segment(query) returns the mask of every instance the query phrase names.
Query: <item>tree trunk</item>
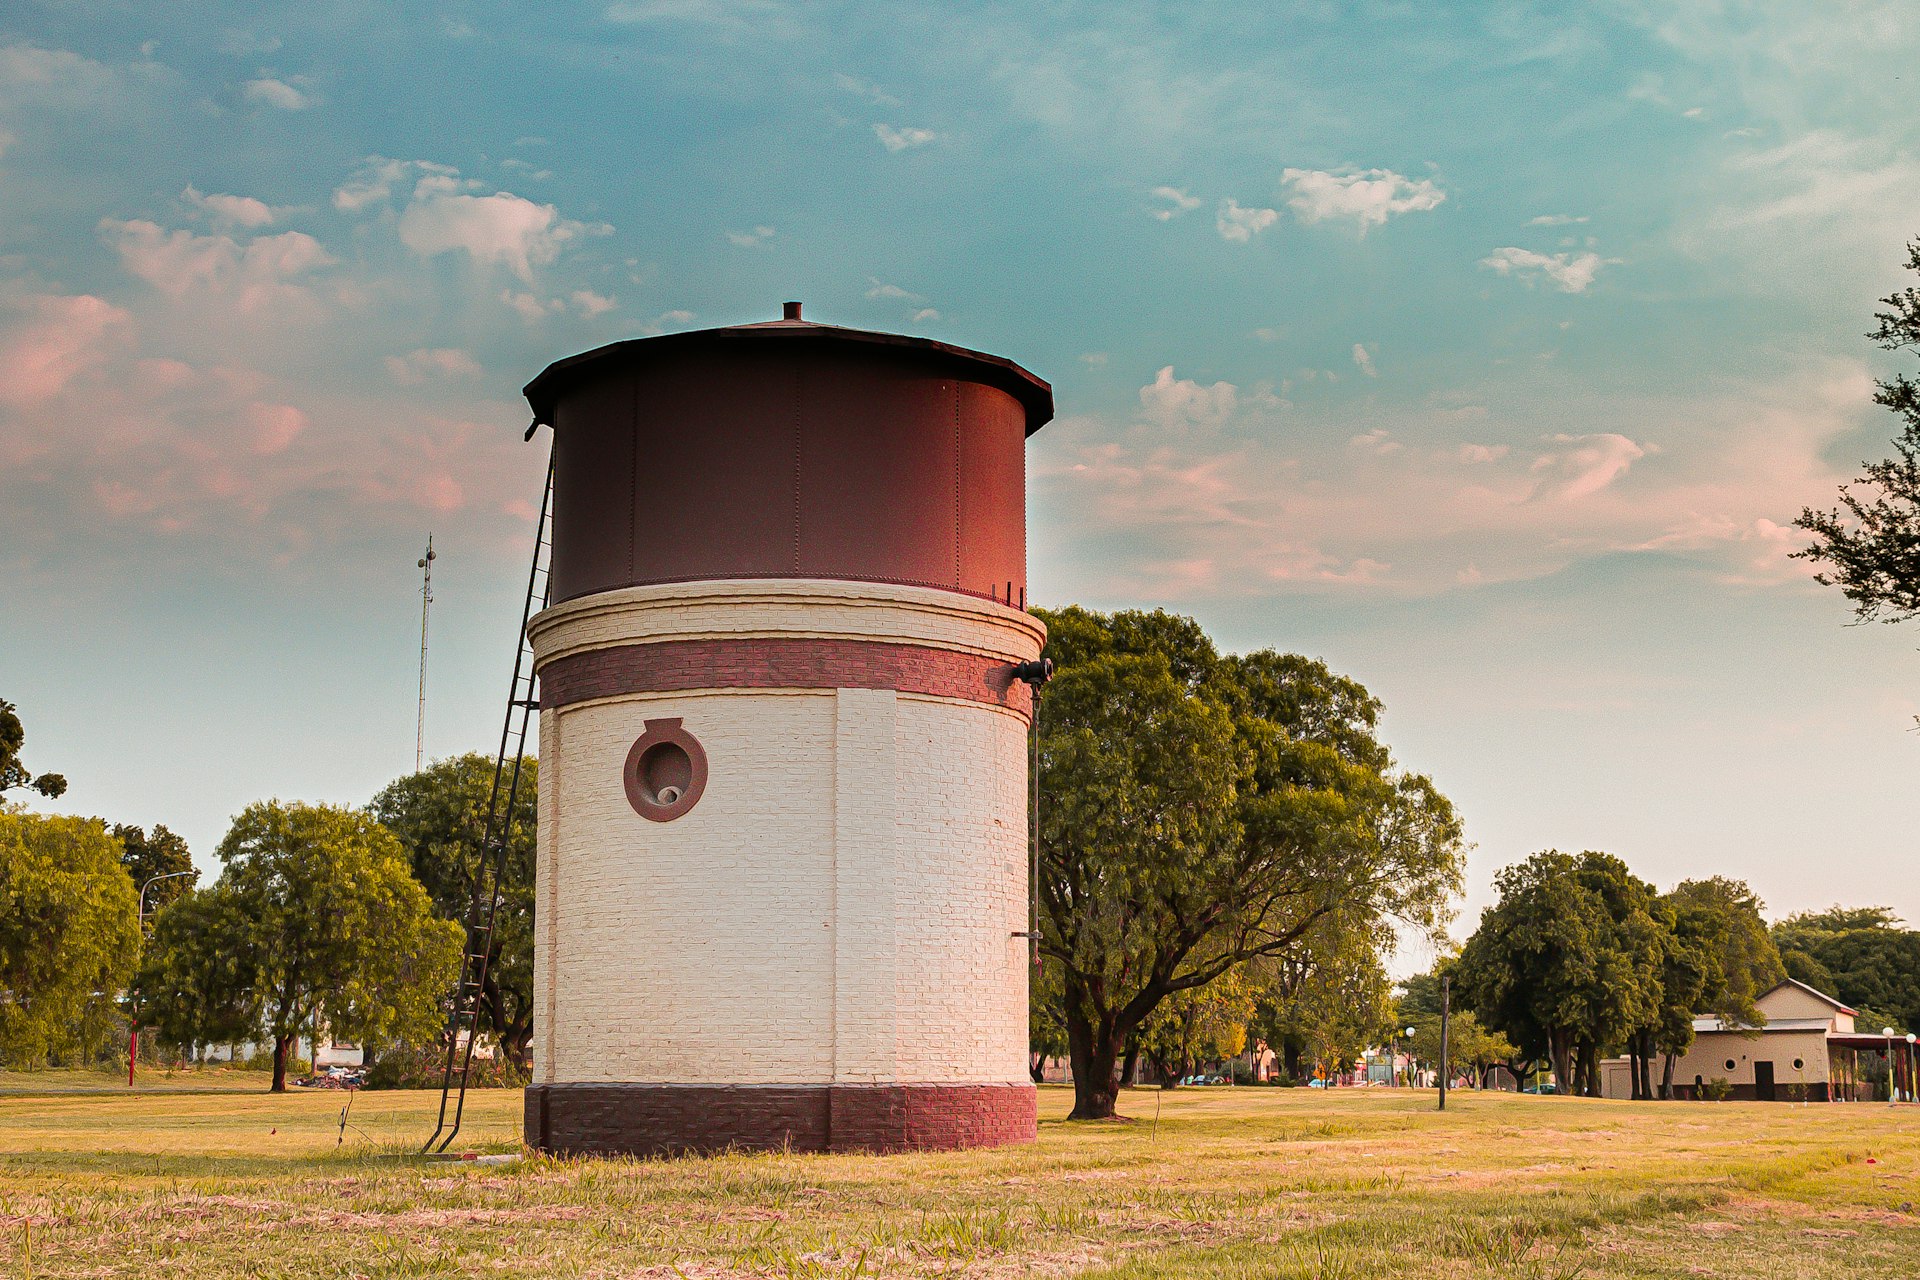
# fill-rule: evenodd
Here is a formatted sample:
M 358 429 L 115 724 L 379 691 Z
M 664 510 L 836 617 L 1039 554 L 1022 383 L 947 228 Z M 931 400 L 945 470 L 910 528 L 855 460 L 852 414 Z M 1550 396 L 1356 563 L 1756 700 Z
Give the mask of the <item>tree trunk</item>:
M 1301 1078 L 1303 1065 L 1300 1045 L 1291 1041 L 1282 1040 L 1282 1055 L 1285 1073 L 1292 1080 L 1297 1083 Z
M 1590 1097 L 1598 1097 L 1600 1092 L 1598 1085 L 1598 1045 L 1592 1042 L 1586 1042 L 1581 1045 L 1579 1069 L 1583 1085 L 1582 1096 Z
M 1663 1055 L 1663 1073 L 1660 1096 L 1664 1100 L 1673 1100 L 1673 1074 L 1677 1054 L 1667 1053 Z
M 1114 1119 L 1118 1088 L 1116 1069 L 1123 1050 L 1123 1039 L 1108 1017 L 1096 1024 L 1084 1016 L 1070 977 L 1067 1004 L 1067 1028 L 1076 1102 L 1068 1118 L 1075 1120 Z
M 1045 1055 L 1040 1053 L 1029 1053 L 1030 1061 L 1029 1072 L 1031 1080 L 1035 1085 L 1044 1083 L 1044 1071 Z
M 1572 1037 L 1564 1031 L 1555 1030 L 1549 1034 L 1549 1053 L 1557 1084 L 1562 1091 L 1573 1092 L 1575 1087 L 1573 1068 L 1573 1050 Z
M 1139 1044 L 1131 1039 L 1126 1045 L 1118 1082 L 1121 1089 L 1133 1088 L 1138 1078 L 1138 1068 L 1141 1052 Z
M 294 1039 L 294 1035 L 279 1035 L 274 1038 L 272 1079 L 270 1092 L 283 1093 L 287 1091 L 286 1072 L 289 1049 Z

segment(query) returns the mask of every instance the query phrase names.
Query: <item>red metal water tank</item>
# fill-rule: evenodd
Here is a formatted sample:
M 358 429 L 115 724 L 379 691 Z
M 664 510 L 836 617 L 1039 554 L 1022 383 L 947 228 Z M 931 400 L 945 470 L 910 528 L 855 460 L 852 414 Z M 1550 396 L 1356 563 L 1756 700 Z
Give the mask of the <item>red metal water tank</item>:
M 1024 439 L 1053 417 L 1050 385 L 1008 360 L 935 341 L 810 323 L 790 303 L 779 321 L 624 341 L 556 362 L 525 387 L 537 420 L 554 427 L 556 458 L 552 571 L 553 602 L 633 585 L 727 578 L 830 578 L 929 586 L 1019 604 L 1025 593 Z

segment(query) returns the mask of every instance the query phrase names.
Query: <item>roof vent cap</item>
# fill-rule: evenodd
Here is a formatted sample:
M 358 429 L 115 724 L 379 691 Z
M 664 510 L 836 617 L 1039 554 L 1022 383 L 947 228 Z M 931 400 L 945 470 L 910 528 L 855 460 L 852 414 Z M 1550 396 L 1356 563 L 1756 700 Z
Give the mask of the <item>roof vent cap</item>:
M 786 301 L 783 305 L 783 321 L 801 321 L 802 304 L 798 301 Z

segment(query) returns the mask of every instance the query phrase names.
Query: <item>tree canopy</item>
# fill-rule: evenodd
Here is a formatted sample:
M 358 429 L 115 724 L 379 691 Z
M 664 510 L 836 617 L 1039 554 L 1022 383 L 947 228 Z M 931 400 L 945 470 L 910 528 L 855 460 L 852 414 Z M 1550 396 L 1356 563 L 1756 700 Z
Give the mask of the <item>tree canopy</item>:
M 24 728 L 13 703 L 0 698 L 0 795 L 15 789 L 29 789 L 49 798 L 57 798 L 65 793 L 67 784 L 63 775 L 51 773 L 32 776 L 23 763 L 20 755 L 25 739 Z
M 1786 962 L 1788 973 L 1859 1011 L 1890 1021 L 1900 1031 L 1920 1029 L 1920 932 L 1905 929 L 1894 912 L 1884 907 L 1833 908 L 1822 911 L 1796 913 L 1773 926 L 1772 936 Z M 1868 1030 L 1877 1033 L 1886 1022 L 1877 1022 Z
M 174 1043 L 227 1039 L 242 1024 L 274 1045 L 273 1090 L 284 1090 L 287 1054 L 295 1037 L 319 1023 L 332 1035 L 363 1041 L 427 1042 L 443 1025 L 443 1000 L 458 973 L 460 927 L 434 917 L 428 896 L 411 874 L 400 842 L 367 814 L 342 807 L 271 802 L 252 804 L 236 820 L 217 851 L 226 868 L 213 887 L 178 900 L 155 921 L 156 944 L 138 984 L 144 1008 Z
M 480 860 L 495 770 L 494 758 L 473 753 L 434 762 L 426 770 L 397 779 L 376 795 L 368 808 L 381 824 L 400 838 L 413 872 L 431 897 L 434 911 L 443 918 L 463 923 L 480 878 Z M 525 1067 L 533 1028 L 533 925 L 538 761 L 528 756 L 523 759 L 519 794 L 511 819 L 498 914 L 481 998 L 484 1022 L 515 1061 Z
M 1508 1036 L 1527 1057 L 1547 1057 L 1563 1087 L 1591 1095 L 1598 1093 L 1598 1058 L 1619 1049 L 1631 1058 L 1634 1097 L 1654 1097 L 1651 1061 L 1665 1056 L 1662 1092 L 1670 1090 L 1673 1059 L 1692 1043 L 1694 1016 L 1710 1012 L 1753 1028 L 1765 1022 L 1753 1001 L 1780 980 L 1784 969 L 1761 918 L 1761 904 L 1744 883 L 1722 878 L 1685 882 L 1662 896 L 1609 854 L 1546 851 L 1502 871 L 1495 880 L 1501 896 L 1463 950 L 1456 967 L 1461 995 L 1489 1027 Z
M 133 886 L 119 859 L 120 848 L 97 819 L 50 817 L 8 811 L 0 805 L 0 1060 L 15 1066 L 38 1066 L 51 1054 L 77 1049 L 90 1058 L 108 1028 L 139 949 Z
M 112 836 L 121 843 L 121 860 L 138 890 L 146 886 L 145 906 L 148 912 L 154 912 L 190 891 L 197 879 L 190 852 L 185 840 L 162 824 L 156 824 L 150 834 L 138 825 L 116 824 L 111 829 Z
M 1861 620 L 1901 621 L 1920 613 L 1920 383 L 1903 374 L 1878 383 L 1875 400 L 1902 419 L 1901 433 L 1893 442 L 1894 457 L 1862 464 L 1863 473 L 1839 494 L 1840 507 L 1823 510 L 1805 508 L 1794 524 L 1814 535 L 1812 545 L 1794 555 L 1824 566 L 1815 576 L 1821 583 L 1840 587 Z M 1920 290 L 1910 287 L 1885 296 L 1869 339 L 1886 349 L 1920 353 Z M 1908 245 L 1907 268 L 1920 273 L 1920 240 Z
M 1066 1027 L 1075 1078 L 1077 1119 L 1112 1115 L 1121 1047 L 1170 995 L 1200 988 L 1250 961 L 1298 955 L 1320 921 L 1344 911 L 1361 920 L 1396 918 L 1418 928 L 1438 928 L 1460 878 L 1464 851 L 1460 821 L 1428 778 L 1399 770 L 1375 734 L 1380 705 L 1363 687 L 1306 658 L 1269 652 L 1222 657 L 1195 621 L 1162 612 L 1105 615 L 1073 608 L 1044 614 L 1057 673 L 1040 707 L 1042 953 L 1060 967 Z

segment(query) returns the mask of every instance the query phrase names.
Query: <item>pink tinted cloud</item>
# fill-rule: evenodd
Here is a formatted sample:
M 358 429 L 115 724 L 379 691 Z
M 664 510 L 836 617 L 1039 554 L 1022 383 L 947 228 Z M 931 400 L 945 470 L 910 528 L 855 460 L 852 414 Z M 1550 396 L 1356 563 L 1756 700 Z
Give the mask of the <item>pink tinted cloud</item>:
M 242 312 L 254 312 L 267 306 L 308 301 L 311 296 L 297 281 L 317 270 L 335 264 L 335 260 L 313 236 L 295 231 L 257 237 L 243 244 L 227 234 L 202 235 L 183 229 L 167 231 L 151 221 L 106 219 L 100 225 L 101 234 L 120 257 L 127 270 L 171 297 L 181 298 L 199 291 L 229 295 Z
M 99 367 L 109 356 L 113 340 L 123 335 L 131 319 L 127 311 L 92 295 L 65 296 L 44 294 L 25 297 L 0 332 L 0 404 L 19 407 L 37 404 L 61 393 L 77 377 Z
M 1582 559 L 1611 554 L 1663 553 L 1687 557 L 1720 581 L 1762 584 L 1804 581 L 1804 568 L 1786 557 L 1801 542 L 1790 523 L 1802 504 L 1845 478 L 1826 461 L 1831 443 L 1873 412 L 1871 378 L 1857 361 L 1826 361 L 1788 368 L 1770 382 L 1663 400 L 1586 394 L 1551 402 L 1555 423 L 1583 423 L 1587 429 L 1541 431 L 1530 404 L 1463 419 L 1445 404 L 1405 410 L 1388 426 L 1354 432 L 1337 410 L 1311 417 L 1273 402 L 1227 404 L 1164 371 L 1142 392 L 1142 416 L 1131 425 L 1070 418 L 1036 441 L 1036 490 L 1046 521 L 1076 552 L 1076 576 L 1133 592 L 1147 582 L 1184 595 L 1269 590 L 1277 584 L 1319 583 L 1435 591 L 1552 573 Z

